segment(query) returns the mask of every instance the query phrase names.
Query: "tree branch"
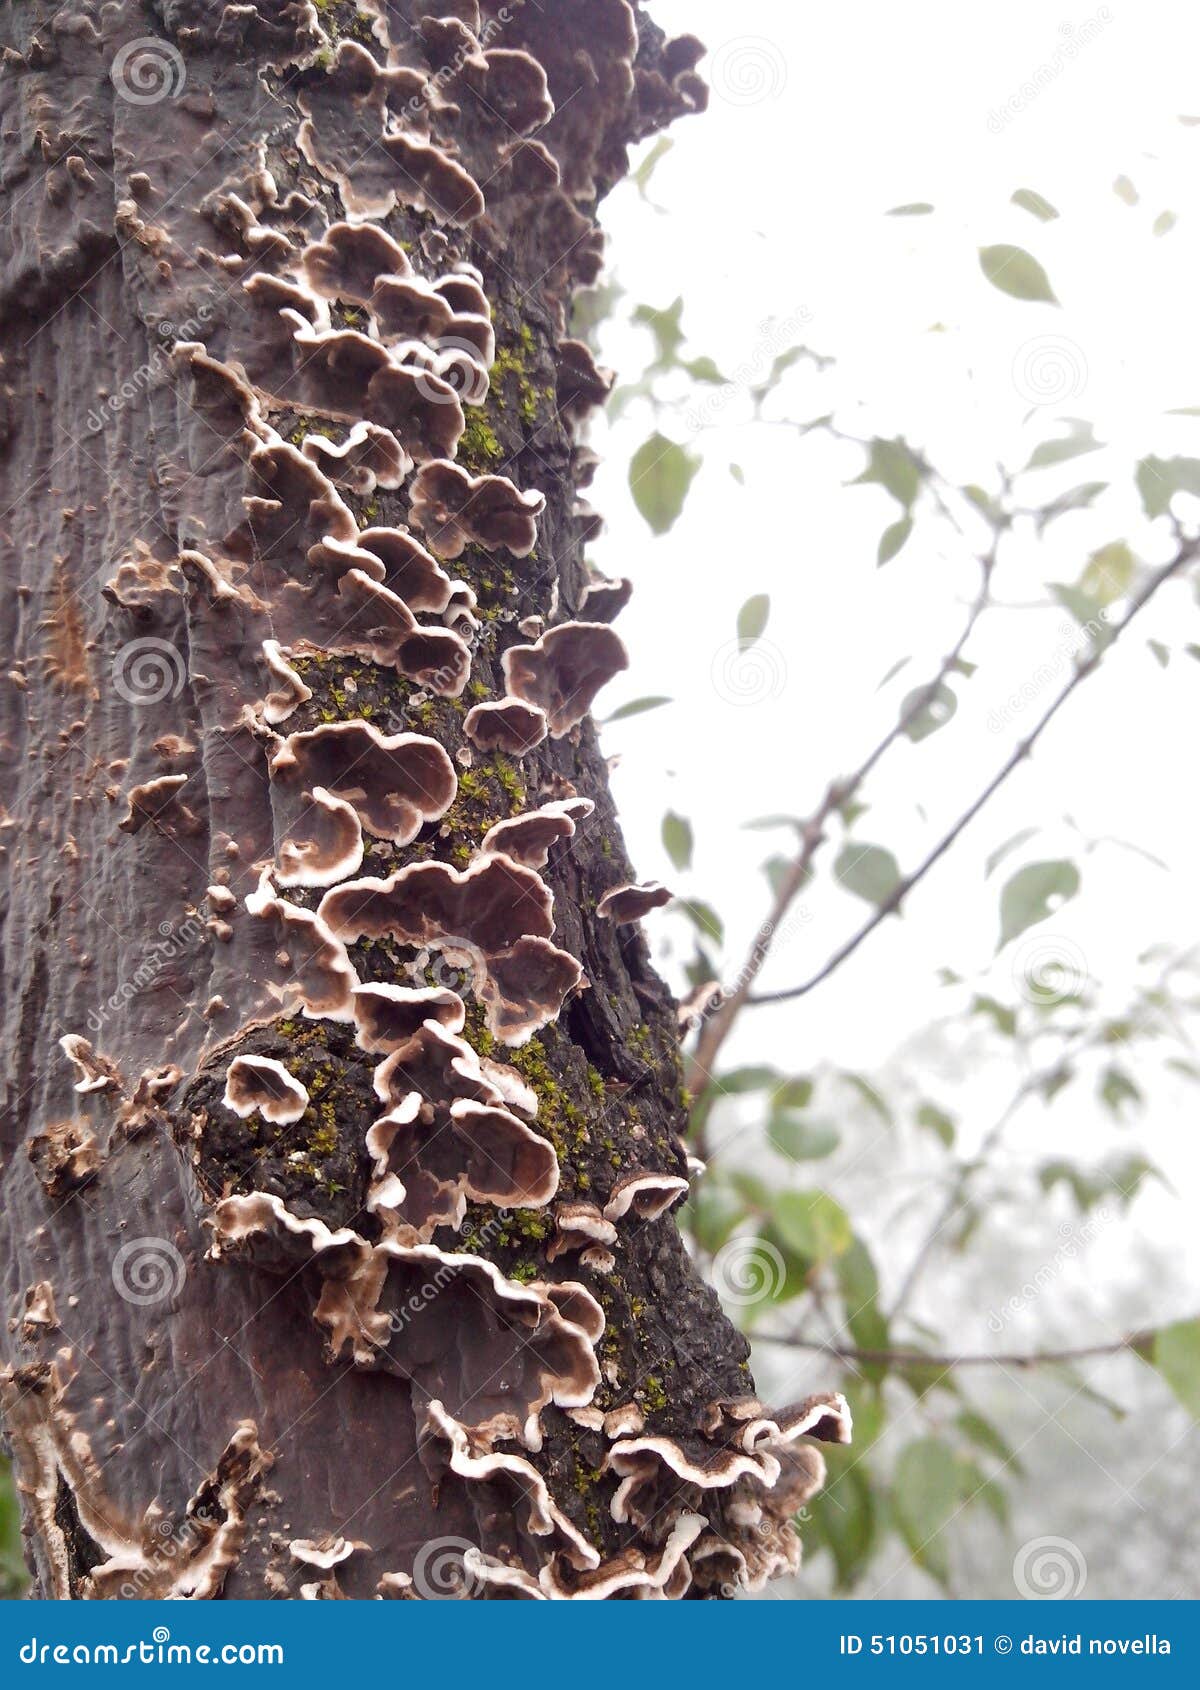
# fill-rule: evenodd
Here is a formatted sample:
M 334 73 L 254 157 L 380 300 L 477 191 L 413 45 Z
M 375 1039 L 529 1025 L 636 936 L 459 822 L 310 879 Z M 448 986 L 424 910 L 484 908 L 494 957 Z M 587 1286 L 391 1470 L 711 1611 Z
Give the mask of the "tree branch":
M 1018 767 L 1029 756 L 1042 734 L 1082 682 L 1099 667 L 1103 655 L 1119 638 L 1157 591 L 1200 551 L 1200 539 L 1194 538 L 1181 542 L 1174 557 L 1150 575 L 1121 618 L 1112 625 L 1109 640 L 1102 646 L 1096 646 L 1076 665 L 1076 669 L 1027 736 L 1020 740 L 1007 760 L 949 830 L 910 874 L 903 878 L 869 918 L 812 976 L 798 986 L 751 996 L 747 988 L 739 1003 L 763 1004 L 790 1001 L 808 994 L 837 970 L 887 917 L 897 911 L 910 892 L 919 884 Z
M 939 689 L 956 666 L 977 623 L 990 601 L 990 585 L 996 562 L 996 542 L 980 560 L 981 585 L 957 640 L 942 660 L 934 679 L 914 693 L 894 724 L 850 775 L 831 781 L 815 811 L 800 827 L 801 845 L 778 890 L 766 920 L 758 928 L 734 988 L 704 1023 L 687 1071 L 687 1087 L 699 1101 L 711 1081 L 717 1058 L 743 1005 L 757 1001 L 749 990 L 760 972 L 780 926 L 808 878 L 811 863 L 825 837 L 825 827 L 831 815 L 849 801 L 887 753 L 935 698 Z
M 1151 1328 L 1127 1334 L 1112 1342 L 1065 1349 L 1030 1352 L 939 1354 L 914 1350 L 861 1348 L 783 1334 L 755 1334 L 755 1340 L 810 1352 L 826 1354 L 849 1364 L 953 1369 L 965 1367 L 994 1366 L 1026 1369 L 1041 1365 L 1060 1364 L 1130 1351 L 1144 1353 L 1153 1343 L 1158 1329 Z

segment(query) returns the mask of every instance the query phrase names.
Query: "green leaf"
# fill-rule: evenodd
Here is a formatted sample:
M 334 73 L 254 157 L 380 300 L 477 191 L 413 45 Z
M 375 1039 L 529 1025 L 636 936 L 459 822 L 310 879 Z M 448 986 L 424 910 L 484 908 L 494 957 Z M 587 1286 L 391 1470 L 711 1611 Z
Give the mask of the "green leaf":
M 912 1440 L 899 1452 L 892 1480 L 892 1506 L 898 1528 L 914 1560 L 944 1582 L 948 1569 L 948 1554 L 940 1534 L 957 1511 L 960 1498 L 960 1483 L 955 1456 L 946 1445 L 931 1436 Z
M 893 559 L 904 546 L 912 533 L 913 526 L 912 517 L 906 516 L 895 522 L 885 529 L 880 539 L 877 554 L 877 566 L 881 567 Z
M 963 1408 L 956 1417 L 956 1424 L 962 1434 L 978 1449 L 993 1456 L 1019 1475 L 1023 1470 L 1012 1446 L 992 1423 L 972 1408 Z
M 702 901 L 677 899 L 674 907 L 681 912 L 696 926 L 699 931 L 719 945 L 723 943 L 724 935 L 723 922 L 711 906 Z
M 1161 642 L 1150 638 L 1147 642 L 1148 647 L 1161 668 L 1165 669 L 1169 665 L 1171 654 L 1170 649 Z
M 770 616 L 770 597 L 766 594 L 756 594 L 745 601 L 738 613 L 737 620 L 737 631 L 740 651 L 744 652 L 754 645 L 765 631 Z
M 1133 183 L 1125 174 L 1119 174 L 1113 182 L 1113 191 L 1127 206 L 1136 206 L 1139 202 L 1139 196 Z
M 940 682 L 931 692 L 928 686 L 915 689 L 906 696 L 901 705 L 900 712 L 901 720 L 913 711 L 911 719 L 905 725 L 904 734 L 915 743 L 922 740 L 946 725 L 956 713 L 958 702 L 955 692 L 944 682 Z M 915 708 L 923 698 L 921 708 Z
M 726 1094 L 735 1095 L 764 1090 L 773 1090 L 784 1078 L 778 1070 L 766 1065 L 747 1065 L 716 1077 L 716 1084 L 719 1091 Z
M 1126 596 L 1133 582 L 1137 568 L 1137 559 L 1129 546 L 1123 539 L 1108 544 L 1093 552 L 1082 573 L 1079 584 L 1082 590 L 1099 605 L 1106 606 Z
M 700 459 L 681 445 L 656 432 L 635 452 L 630 465 L 629 480 L 634 503 L 654 534 L 660 536 L 668 532 L 680 515 L 693 479 L 700 466 Z
M 620 706 L 603 720 L 600 725 L 604 725 L 633 717 L 675 702 L 672 698 L 664 695 L 656 695 L 634 700 Z
M 1161 237 L 1169 233 L 1176 225 L 1177 221 L 1176 214 L 1170 210 L 1165 210 L 1158 215 L 1152 227 L 1153 236 Z
M 740 486 L 745 487 L 745 473 L 743 468 L 739 463 L 731 462 L 728 466 L 729 473 L 732 479 Z
M 1034 517 L 1039 536 L 1051 521 L 1062 515 L 1089 508 L 1108 487 L 1108 482 L 1090 482 L 1077 486 L 1058 496 L 1040 509 Z
M 745 1215 L 745 1206 L 733 1192 L 709 1180 L 705 1180 L 693 1191 L 680 1215 L 680 1223 L 696 1240 L 704 1250 L 713 1253 L 726 1242 Z
M 1025 467 L 1026 470 L 1053 466 L 1077 457 L 1101 449 L 1104 444 L 1096 439 L 1092 425 L 1086 422 L 1077 422 L 1069 425 L 1069 434 L 1058 439 L 1041 443 L 1034 450 Z
M 667 308 L 656 308 L 644 303 L 637 305 L 631 314 L 631 320 L 635 323 L 650 329 L 658 345 L 657 368 L 673 367 L 677 362 L 678 349 L 685 339 L 681 324 L 684 299 L 680 296 Z
M 1035 827 L 1030 827 L 1021 830 L 991 852 L 985 862 L 985 878 L 990 876 L 1004 859 L 1023 844 L 1035 837 L 1039 829 Z
M 861 1464 L 854 1464 L 835 1475 L 811 1504 L 811 1517 L 807 1527 L 829 1550 L 834 1562 L 837 1586 L 843 1589 L 852 1586 L 865 1570 L 875 1544 L 878 1528 L 876 1498 L 869 1474 Z
M 851 1071 L 840 1071 L 840 1079 L 852 1088 L 860 1098 L 879 1118 L 883 1123 L 889 1126 L 894 1125 L 894 1117 L 890 1107 L 877 1088 L 862 1076 Z
M 880 691 L 911 662 L 911 657 L 907 656 L 898 660 L 891 666 L 878 684 L 876 691 Z
M 932 1103 L 924 1103 L 917 1109 L 916 1118 L 917 1124 L 933 1132 L 947 1148 L 953 1145 L 955 1134 L 955 1124 L 953 1118 Z
M 1011 202 L 1044 222 L 1055 220 L 1060 215 L 1056 208 L 1040 194 L 1031 189 L 1022 188 L 1015 191 L 1011 197 Z
M 840 1135 L 836 1127 L 826 1122 L 813 1122 L 796 1115 L 781 1112 L 772 1115 L 768 1123 L 767 1134 L 769 1141 L 778 1152 L 793 1161 L 817 1160 L 826 1157 L 838 1148 Z
M 646 198 L 646 190 L 654 170 L 662 159 L 673 147 L 673 140 L 669 137 L 663 136 L 658 139 L 632 173 L 631 178 L 642 197 Z
M 926 466 L 903 439 L 889 439 L 875 438 L 869 443 L 867 466 L 852 484 L 874 483 L 882 486 L 908 511 L 919 493 L 921 481 L 927 472 Z
M 1032 863 L 1019 870 L 1005 883 L 1000 900 L 1001 930 L 998 949 L 1002 947 L 1030 927 L 1046 919 L 1077 894 L 1080 886 L 1079 869 L 1067 859 Z
M 971 1014 L 986 1015 L 993 1023 L 999 1031 L 1009 1037 L 1014 1037 L 1016 1032 L 1016 1016 L 1012 1008 L 985 994 L 977 994 L 971 1005 Z
M 884 215 L 895 217 L 927 215 L 933 213 L 935 207 L 927 202 L 910 202 L 889 209 Z
M 1146 515 L 1152 519 L 1166 513 L 1175 494 L 1181 492 L 1200 497 L 1200 460 L 1178 456 L 1167 460 L 1151 455 L 1140 461 L 1136 473 L 1136 482 Z
M 888 1348 L 888 1323 L 878 1305 L 879 1285 L 877 1270 L 869 1249 L 857 1235 L 849 1247 L 837 1258 L 835 1269 L 845 1314 L 846 1324 L 856 1345 L 863 1349 L 882 1350 Z
M 662 842 L 672 864 L 678 871 L 691 868 L 694 846 L 694 834 L 690 820 L 669 810 L 662 819 Z
M 826 1193 L 814 1189 L 803 1191 L 784 1191 L 775 1198 L 773 1214 L 774 1225 L 787 1244 L 802 1258 L 813 1263 L 823 1263 L 833 1260 L 853 1243 L 853 1230 L 849 1219 L 842 1207 Z
M 979 259 L 984 274 L 990 283 L 1001 291 L 1019 300 L 1058 304 L 1045 271 L 1037 260 L 1021 247 L 1005 244 L 997 244 L 979 249 Z
M 811 1102 L 814 1091 L 814 1082 L 808 1076 L 794 1076 L 787 1079 L 775 1089 L 772 1099 L 773 1107 L 780 1109 L 794 1108 L 799 1109 L 807 1108 Z
M 894 893 L 902 878 L 895 856 L 885 848 L 874 845 L 848 842 L 839 853 L 834 866 L 835 877 L 843 888 L 870 903 L 881 905 Z
M 1160 1330 L 1156 1337 L 1153 1350 L 1153 1363 L 1194 1420 L 1200 1422 L 1200 1317 L 1175 1323 Z
M 1110 1113 L 1120 1121 L 1124 1118 L 1125 1104 L 1138 1104 L 1142 1102 L 1142 1092 L 1126 1072 L 1115 1065 L 1106 1069 L 1099 1084 L 1099 1096 Z
M 706 355 L 702 355 L 690 360 L 683 361 L 682 367 L 693 380 L 713 385 L 726 385 L 726 379 L 712 358 Z

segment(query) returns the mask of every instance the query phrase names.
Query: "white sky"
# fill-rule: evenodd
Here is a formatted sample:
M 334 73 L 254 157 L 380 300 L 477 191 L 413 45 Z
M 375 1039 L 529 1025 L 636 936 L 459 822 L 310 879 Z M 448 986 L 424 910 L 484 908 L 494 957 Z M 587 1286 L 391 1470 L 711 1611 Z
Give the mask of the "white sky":
M 1060 519 L 1043 544 L 1012 548 L 996 585 L 1006 600 L 1042 599 L 1046 580 L 1075 581 L 1092 549 L 1124 537 L 1147 563 L 1167 557 L 1170 532 L 1145 524 L 1132 480 L 1146 452 L 1200 454 L 1200 419 L 1165 417 L 1167 408 L 1199 404 L 1200 130 L 1177 120 L 1200 111 L 1200 12 L 1176 3 L 1051 8 L 1024 0 L 996 9 L 920 0 L 908 6 L 654 0 L 658 21 L 710 43 L 711 112 L 679 126 L 649 189 L 663 216 L 623 189 L 605 211 L 616 276 L 632 300 L 664 307 L 682 292 L 691 352 L 762 373 L 774 350 L 767 321 L 802 317 L 793 338 L 839 360 L 821 386 L 805 366 L 788 378 L 786 414 L 799 420 L 837 406 L 843 428 L 907 436 L 949 477 L 992 485 L 997 460 L 1018 468 L 1065 415 L 1088 418 L 1109 449 L 1026 478 L 1029 501 L 1094 478 L 1120 489 L 1093 511 Z M 846 488 L 863 463 L 855 448 L 748 426 L 738 398 L 702 442 L 706 464 L 671 535 L 653 541 L 628 497 L 627 462 L 656 421 L 636 406 L 594 442 L 607 459 L 593 495 L 609 526 L 593 555 L 604 570 L 633 576 L 637 594 L 620 621 L 633 666 L 601 699 L 599 715 L 641 694 L 670 693 L 679 704 L 604 730 L 637 871 L 717 904 L 731 932 L 727 975 L 734 974 L 767 896 L 757 865 L 788 840 L 740 828 L 753 815 L 811 811 L 831 774 L 860 760 L 953 640 L 976 580 L 969 551 L 929 524 L 884 571 L 874 565 L 879 532 L 900 513 L 880 488 Z M 1200 668 L 1181 648 L 1200 636 L 1194 592 L 1167 588 L 951 857 L 828 987 L 801 1003 L 747 1016 L 732 1057 L 806 1071 L 823 1060 L 913 1083 L 965 1113 L 965 1137 L 983 1131 L 1013 1088 L 1014 1072 L 924 1032 L 955 1003 L 933 977 L 941 964 L 1011 997 L 1012 951 L 994 961 L 999 885 L 1023 861 L 1070 854 L 1082 862 L 1083 894 L 1030 937 L 1089 971 L 1106 1006 L 1123 1008 L 1145 947 L 1197 936 L 1195 730 Z M 1200 1194 L 1193 1091 L 1154 1078 L 1150 1120 L 1122 1136 L 1086 1097 L 1019 1121 L 1008 1142 L 1018 1169 L 1064 1147 L 1083 1158 L 1144 1146 L 1172 1175 L 1096 1244 L 1100 1281 L 1126 1287 L 1122 1320 L 1191 1314 L 1200 1300 L 1200 1242 L 1187 1214 Z M 856 838 L 887 844 L 909 869 L 1005 757 L 1017 728 L 996 732 L 994 713 L 1044 663 L 1063 660 L 1065 611 L 997 612 L 968 648 L 980 671 L 958 689 L 958 717 L 932 740 L 899 749 L 871 788 Z M 811 919 L 779 949 L 768 983 L 785 987 L 808 975 L 868 911 L 824 873 L 804 901 Z M 736 706 L 716 683 L 744 598 L 769 591 L 772 620 L 755 661 L 761 699 Z M 1011 300 L 983 279 L 976 249 L 1005 241 L 1027 247 L 1045 266 L 1062 308 Z M 667 806 L 693 818 L 699 838 L 694 874 L 675 875 L 658 842 Z M 1016 1335 L 1032 1346 L 1063 1322 L 1074 1339 L 1104 1312 L 1085 1290 Z M 617 325 L 606 331 L 605 356 L 633 381 L 651 343 Z M 1021 827 L 1044 831 L 985 884 L 985 856 Z M 1092 839 L 1115 836 L 1156 854 L 1167 869 L 1111 844 L 1082 857 L 1065 815 Z M 1040 192 L 1062 215 L 1044 224 L 1009 202 L 1020 187 Z M 1029 368 L 1049 369 L 1057 403 L 1031 406 Z M 692 446 L 689 398 L 657 425 Z M 651 917 L 660 944 L 689 946 L 682 921 Z M 930 200 L 934 216 L 887 218 L 889 206 Z M 815 1163 L 802 1172 L 839 1193 L 837 1169 Z M 1176 653 L 1164 672 L 1146 649 L 1152 636 Z M 1046 689 L 1017 721 L 1025 731 L 1052 694 Z M 881 693 L 879 680 L 904 655 L 911 666 Z M 1119 174 L 1138 190 L 1132 207 L 1112 190 Z M 1151 226 L 1165 209 L 1179 221 L 1159 238 Z M 1044 1231 L 1051 1240 L 1065 1211 L 1051 1208 Z M 728 476 L 729 461 L 745 465 L 744 489 Z

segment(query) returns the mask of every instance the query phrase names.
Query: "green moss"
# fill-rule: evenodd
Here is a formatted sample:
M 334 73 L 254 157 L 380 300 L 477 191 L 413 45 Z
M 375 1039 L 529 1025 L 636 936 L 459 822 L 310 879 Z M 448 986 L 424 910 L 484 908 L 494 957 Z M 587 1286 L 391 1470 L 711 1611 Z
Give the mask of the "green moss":
M 476 408 L 468 408 L 466 426 L 459 442 L 457 453 L 458 460 L 472 470 L 478 471 L 496 463 L 505 456 L 503 446 L 495 430 L 486 420 L 482 412 Z

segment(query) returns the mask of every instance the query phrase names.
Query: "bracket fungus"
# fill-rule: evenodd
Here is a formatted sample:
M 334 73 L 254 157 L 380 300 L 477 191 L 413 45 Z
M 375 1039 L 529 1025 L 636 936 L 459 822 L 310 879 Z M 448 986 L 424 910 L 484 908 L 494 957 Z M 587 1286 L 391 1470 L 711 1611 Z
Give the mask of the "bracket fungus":
M 415 733 L 386 735 L 362 719 L 328 724 L 287 737 L 269 763 L 272 780 L 283 785 L 320 786 L 351 804 L 367 830 L 398 845 L 408 845 L 425 823 L 439 819 L 453 802 L 458 784 L 450 757 L 436 741 Z
M 275 1059 L 252 1055 L 240 1055 L 233 1059 L 228 1067 L 223 1104 L 244 1120 L 257 1112 L 267 1121 L 277 1124 L 289 1124 L 299 1120 L 309 1105 L 309 1094 L 305 1086 L 290 1073 L 283 1064 Z
M 621 639 L 604 623 L 564 622 L 546 632 L 533 644 L 512 646 L 503 655 L 503 667 L 508 693 L 545 711 L 551 737 L 561 738 L 586 717 L 599 690 L 618 673 L 628 667 L 628 657 Z
M 672 902 L 674 895 L 668 888 L 657 882 L 647 882 L 640 884 L 630 884 L 613 888 L 602 896 L 597 905 L 597 916 L 602 919 L 608 919 L 619 925 L 639 922 L 647 914 Z
M 547 737 L 548 725 L 546 713 L 541 708 L 518 699 L 491 701 L 472 706 L 464 722 L 464 735 L 481 750 L 498 749 L 518 756 L 528 753 Z
M 427 536 L 437 554 L 451 560 L 460 556 L 469 543 L 489 549 L 507 548 L 515 557 L 525 557 L 533 550 L 537 536 L 536 519 L 545 507 L 544 495 L 535 491 L 522 492 L 507 477 L 496 475 L 473 476 L 452 461 L 438 460 L 422 464 L 411 486 L 411 519 Z

